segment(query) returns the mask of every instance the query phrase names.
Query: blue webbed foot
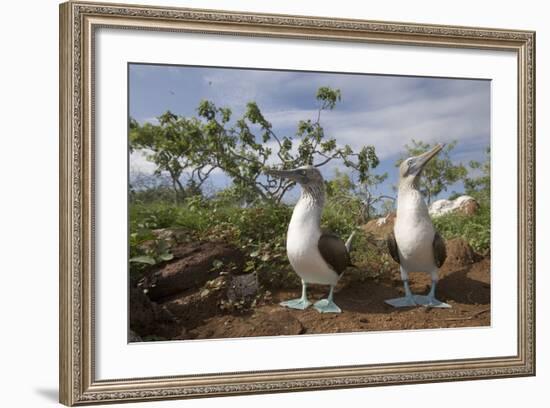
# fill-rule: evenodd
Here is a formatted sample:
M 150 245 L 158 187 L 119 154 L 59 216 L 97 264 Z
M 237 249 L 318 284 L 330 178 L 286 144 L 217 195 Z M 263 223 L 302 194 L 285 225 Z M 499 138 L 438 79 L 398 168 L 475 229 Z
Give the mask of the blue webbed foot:
M 405 297 L 390 299 L 385 301 L 385 303 L 397 308 L 406 307 L 413 307 L 417 305 L 415 299 L 416 298 L 411 295 Z
M 428 295 L 428 296 L 419 295 L 415 295 L 414 298 L 415 302 L 419 305 L 432 308 L 452 308 L 452 306 L 444 302 L 442 302 L 437 299 L 433 296 Z
M 308 300 L 303 298 L 298 298 L 300 299 L 294 299 L 286 301 L 280 302 L 280 305 L 284 307 L 301 310 L 304 310 L 310 306 L 311 304 Z
M 340 308 L 334 303 L 332 299 L 322 299 L 318 301 L 314 304 L 315 309 L 319 311 L 321 313 L 340 313 L 342 312 Z
M 318 301 L 314 304 L 315 309 L 319 311 L 321 313 L 340 313 L 342 312 L 340 308 L 334 303 L 333 298 L 334 286 L 332 285 L 331 284 L 330 291 L 327 298 L 326 299 L 322 299 Z
M 307 298 L 307 286 L 306 282 L 302 280 L 302 296 L 299 298 L 281 302 L 280 303 L 281 306 L 289 308 L 301 310 L 305 310 L 307 308 L 311 305 Z

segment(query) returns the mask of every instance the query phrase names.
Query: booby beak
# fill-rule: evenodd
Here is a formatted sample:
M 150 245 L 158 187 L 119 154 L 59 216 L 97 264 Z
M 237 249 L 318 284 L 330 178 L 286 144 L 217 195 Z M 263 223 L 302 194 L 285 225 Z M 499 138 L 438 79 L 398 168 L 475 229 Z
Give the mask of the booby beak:
M 301 169 L 281 170 L 269 169 L 265 169 L 264 172 L 269 175 L 273 177 L 284 178 L 300 183 L 307 181 L 307 177 L 305 171 Z
M 445 146 L 445 144 L 437 144 L 436 146 L 427 152 L 424 153 L 413 158 L 413 162 L 411 164 L 409 168 L 409 174 L 418 175 L 429 161 L 439 153 Z

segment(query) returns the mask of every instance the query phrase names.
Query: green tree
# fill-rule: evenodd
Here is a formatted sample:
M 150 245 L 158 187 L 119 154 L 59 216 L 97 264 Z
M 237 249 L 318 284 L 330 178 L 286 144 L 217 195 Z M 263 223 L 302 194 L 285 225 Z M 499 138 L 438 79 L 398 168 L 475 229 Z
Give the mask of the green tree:
M 173 201 L 177 198 L 173 189 L 171 179 L 165 174 L 158 176 L 137 171 L 134 171 L 129 181 L 129 199 L 131 203 L 142 203 L 165 202 Z
M 420 190 L 426 198 L 429 205 L 432 199 L 442 192 L 447 190 L 448 186 L 460 180 L 463 180 L 467 173 L 467 170 L 461 163 L 455 164 L 450 160 L 450 153 L 456 146 L 457 142 L 455 141 L 446 145 L 442 151 L 428 162 L 423 171 L 420 181 Z M 406 154 L 397 161 L 396 168 L 400 165 L 402 161 L 409 157 L 416 156 L 431 149 L 433 145 L 413 139 L 410 145 L 405 145 Z
M 376 194 L 376 188 L 388 178 L 388 173 L 378 174 L 369 173 L 364 179 L 362 183 L 354 183 L 350 175 L 335 169 L 335 174 L 333 178 L 326 182 L 326 187 L 327 195 L 329 200 L 328 205 L 334 205 L 344 211 L 357 211 L 358 222 L 366 222 L 371 219 L 377 211 L 377 205 L 383 205 L 387 201 L 394 201 L 394 198 L 383 194 Z
M 176 193 L 176 198 L 199 193 L 202 184 L 214 168 L 201 164 L 197 153 L 202 150 L 197 147 L 203 143 L 200 122 L 195 118 L 188 119 L 176 115 L 169 111 L 157 118 L 159 125 L 148 123 L 141 125 L 134 119 L 130 119 L 129 132 L 130 151 L 143 150 L 147 159 L 156 165 L 155 175 L 160 176 L 164 173 L 169 175 L 173 188 Z M 186 182 L 182 183 L 182 176 L 185 171 L 191 172 Z
M 475 161 L 470 161 L 469 165 L 470 171 L 465 177 L 464 179 L 465 193 L 474 196 L 481 200 L 489 201 L 491 190 L 491 182 L 490 151 L 490 147 L 486 147 L 486 158 L 483 162 Z M 472 177 L 471 173 L 477 173 Z
M 326 135 L 321 123 L 322 113 L 333 109 L 341 99 L 341 91 L 322 86 L 316 93 L 317 112 L 315 119 L 299 120 L 295 137 L 276 134 L 271 123 L 266 119 L 255 102 L 249 102 L 242 116 L 233 122 L 231 108 L 216 106 L 213 102 L 204 100 L 198 106 L 196 118 L 186 118 L 167 112 L 159 118 L 159 125 L 130 123 L 130 145 L 132 149 L 144 149 L 147 153 L 147 158 L 157 165 L 157 173 L 167 172 L 173 180 L 174 188 L 185 190 L 180 181 L 184 172 L 188 173 L 189 182 L 199 189 L 214 169 L 220 169 L 232 180 L 233 186 L 232 192 L 248 203 L 260 198 L 280 202 L 288 190 L 295 184 L 291 181 L 266 176 L 263 169 L 269 164 L 275 163 L 284 170 L 308 164 L 320 167 L 338 158 L 347 167 L 357 172 L 361 182 L 368 178 L 370 169 L 376 167 L 379 163 L 373 146 L 365 146 L 357 153 L 349 145 L 339 146 L 334 137 Z

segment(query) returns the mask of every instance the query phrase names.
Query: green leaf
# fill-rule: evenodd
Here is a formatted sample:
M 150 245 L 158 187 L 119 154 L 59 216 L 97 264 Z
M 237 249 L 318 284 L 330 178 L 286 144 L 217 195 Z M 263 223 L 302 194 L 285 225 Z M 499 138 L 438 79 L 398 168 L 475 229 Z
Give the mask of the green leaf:
M 173 259 L 174 257 L 175 256 L 171 253 L 166 252 L 164 253 L 163 253 L 158 256 L 160 260 L 164 261 L 168 261 Z
M 131 258 L 130 259 L 129 261 L 135 263 L 141 263 L 150 265 L 154 265 L 156 264 L 156 260 L 153 257 L 149 256 L 139 256 Z

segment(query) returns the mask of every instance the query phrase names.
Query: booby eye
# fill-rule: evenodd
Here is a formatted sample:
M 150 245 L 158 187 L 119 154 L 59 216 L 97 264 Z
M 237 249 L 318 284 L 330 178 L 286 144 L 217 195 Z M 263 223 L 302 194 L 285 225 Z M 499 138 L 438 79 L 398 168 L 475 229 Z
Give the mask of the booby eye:
M 307 174 L 308 173 L 304 170 L 300 170 L 299 173 L 301 176 L 306 176 Z

